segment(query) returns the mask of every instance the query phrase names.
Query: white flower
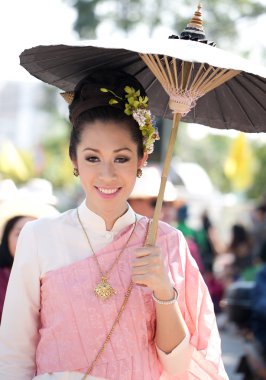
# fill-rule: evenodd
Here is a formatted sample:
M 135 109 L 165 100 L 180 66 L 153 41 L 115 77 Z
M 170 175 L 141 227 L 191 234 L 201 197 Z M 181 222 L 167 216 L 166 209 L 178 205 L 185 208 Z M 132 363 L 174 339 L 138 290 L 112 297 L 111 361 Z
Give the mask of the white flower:
M 139 108 L 139 109 L 133 111 L 133 118 L 136 120 L 140 127 L 146 126 L 145 125 L 146 123 L 147 111 L 148 110 L 144 109 Z

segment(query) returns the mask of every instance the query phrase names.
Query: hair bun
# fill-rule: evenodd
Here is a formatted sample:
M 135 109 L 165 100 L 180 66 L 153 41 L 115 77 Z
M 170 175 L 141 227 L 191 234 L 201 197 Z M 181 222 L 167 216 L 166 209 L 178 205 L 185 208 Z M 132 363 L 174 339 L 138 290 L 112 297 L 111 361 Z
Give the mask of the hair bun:
M 133 76 L 122 71 L 108 69 L 103 70 L 98 70 L 84 77 L 76 86 L 74 91 L 75 95 L 73 100 L 69 107 L 69 115 L 70 121 L 74 124 L 79 115 L 89 109 L 100 107 L 108 106 L 112 95 L 108 93 L 101 92 L 101 88 L 107 88 L 123 99 L 125 96 L 125 87 L 129 86 L 139 90 L 142 96 L 146 96 L 145 90 L 137 79 Z M 114 106 L 123 110 L 123 105 L 120 103 Z

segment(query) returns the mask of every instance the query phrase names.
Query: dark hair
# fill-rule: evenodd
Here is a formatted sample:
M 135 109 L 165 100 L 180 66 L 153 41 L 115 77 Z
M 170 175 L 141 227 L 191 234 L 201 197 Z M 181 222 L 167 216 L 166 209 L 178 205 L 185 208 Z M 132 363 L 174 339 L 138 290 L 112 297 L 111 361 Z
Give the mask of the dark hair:
M 232 226 L 232 239 L 230 244 L 230 248 L 233 249 L 237 247 L 238 247 L 239 244 L 244 243 L 250 243 L 250 237 L 248 232 L 244 226 L 240 224 L 236 224 Z
M 139 158 L 142 158 L 144 153 L 143 144 L 142 134 L 136 121 L 132 117 L 128 116 L 122 111 L 116 108 L 112 108 L 110 105 L 105 107 L 100 107 L 94 108 L 84 112 L 76 118 L 75 126 L 73 126 L 70 137 L 69 151 L 69 155 L 71 159 L 76 159 L 76 150 L 77 146 L 80 142 L 82 133 L 87 127 L 87 123 L 92 123 L 96 121 L 100 121 L 104 123 L 111 122 L 117 123 L 117 125 L 122 127 L 129 132 L 132 139 L 137 145 L 137 153 Z
M 6 223 L 3 230 L 2 239 L 0 246 L 0 268 L 11 268 L 13 264 L 13 257 L 11 254 L 8 244 L 8 239 L 11 232 L 15 225 L 20 219 L 24 217 L 23 215 L 19 215 L 12 218 Z
M 264 214 L 266 213 L 266 205 L 262 204 L 260 205 L 258 205 L 255 209 L 255 210 L 260 212 Z
M 260 258 L 263 263 L 266 263 L 266 240 L 264 240 L 261 246 L 260 253 Z
M 135 77 L 123 72 L 114 70 L 100 70 L 89 75 L 80 81 L 77 85 L 74 92 L 75 93 L 73 101 L 69 107 L 69 117 L 73 127 L 71 132 L 69 150 L 70 159 L 76 159 L 76 148 L 80 141 L 82 133 L 87 126 L 86 124 L 98 121 L 106 123 L 110 121 L 116 123 L 124 128 L 129 132 L 132 139 L 137 145 L 137 149 L 138 157 L 142 158 L 144 153 L 143 144 L 143 138 L 138 123 L 130 116 L 126 115 L 124 111 L 125 107 L 125 86 L 133 87 L 136 91 L 139 90 L 142 97 L 146 96 L 145 90 Z M 110 98 L 114 98 L 112 92 L 120 98 L 119 102 L 115 104 L 109 105 Z M 110 92 L 102 92 L 100 88 L 107 88 Z

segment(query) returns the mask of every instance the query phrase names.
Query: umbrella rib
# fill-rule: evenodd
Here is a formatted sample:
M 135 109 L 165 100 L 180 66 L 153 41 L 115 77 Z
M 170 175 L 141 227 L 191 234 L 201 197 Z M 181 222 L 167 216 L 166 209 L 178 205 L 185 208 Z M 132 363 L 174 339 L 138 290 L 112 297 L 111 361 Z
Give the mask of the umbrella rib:
M 246 111 L 245 107 L 243 107 L 241 103 L 239 101 L 239 97 L 237 97 L 234 91 L 231 86 L 230 82 L 226 82 L 225 85 L 231 93 L 233 97 L 234 97 L 238 104 L 241 109 L 241 110 L 245 115 L 246 117 L 249 121 L 252 126 L 253 128 L 254 126 L 254 125 L 247 112 Z M 239 83 L 242 87 L 243 87 L 241 83 Z M 235 80 L 237 79 L 235 78 L 234 78 Z
M 175 82 L 175 87 L 178 88 L 178 74 L 177 70 L 176 59 L 174 58 L 172 58 L 173 68 L 174 68 Z
M 192 83 L 190 87 L 193 89 L 195 88 L 196 84 L 199 79 L 199 77 L 201 74 L 201 73 L 205 68 L 205 64 L 203 63 L 202 62 L 198 70 L 197 71 L 195 78 L 194 78 Z
M 192 70 L 194 70 L 194 65 L 193 61 L 190 65 L 190 69 L 189 74 L 187 80 L 186 86 L 185 87 L 185 91 L 189 90 L 188 89 L 188 85 L 190 84 L 192 76 Z
M 154 78 L 148 86 L 146 86 L 146 92 L 148 92 L 152 87 L 154 85 L 158 82 L 158 80 L 154 75 Z
M 222 105 L 222 102 L 219 101 L 219 91 L 217 91 L 217 86 L 213 91 L 215 96 L 217 99 L 217 103 L 219 107 L 220 111 L 220 115 L 222 115 L 222 119 L 224 123 L 225 126 L 227 124 L 226 121 L 225 115 L 223 111 L 223 109 L 221 105 Z
M 203 82 L 204 85 L 204 81 L 206 77 L 208 77 L 209 74 L 213 68 L 214 67 L 210 66 L 209 67 L 202 76 L 199 77 L 197 81 L 194 85 L 194 90 L 199 91 L 201 90 L 200 86 L 201 86 Z M 201 65 L 201 69 L 204 69 L 204 65 L 203 68 Z M 211 73 L 210 75 L 212 75 Z
M 206 93 L 217 87 L 231 79 L 236 76 L 241 72 L 236 70 L 230 70 L 224 69 L 217 73 L 216 77 L 215 77 L 207 83 L 204 89 L 205 93 Z
M 161 74 L 162 82 L 164 82 L 168 83 L 168 79 L 166 75 L 165 71 L 160 59 L 159 58 L 159 57 L 156 53 L 155 58 L 157 62 L 157 66 L 159 70 L 159 71 Z
M 175 88 L 175 87 L 174 83 L 173 78 L 170 67 L 169 66 L 168 57 L 166 56 L 164 56 L 164 59 L 168 74 L 170 81 L 171 86 L 174 88 Z
M 253 94 L 251 93 L 243 82 L 240 82 L 238 77 L 235 78 L 235 79 L 238 83 L 240 85 L 244 88 L 245 88 L 246 91 L 248 91 L 249 95 L 261 106 L 264 111 L 266 111 L 265 105 L 266 103 L 264 103 L 264 104 L 260 102 L 258 98 L 255 98 Z M 256 85 L 256 86 L 260 91 L 261 89 L 260 87 Z M 248 81 L 250 79 L 245 76 L 245 77 Z

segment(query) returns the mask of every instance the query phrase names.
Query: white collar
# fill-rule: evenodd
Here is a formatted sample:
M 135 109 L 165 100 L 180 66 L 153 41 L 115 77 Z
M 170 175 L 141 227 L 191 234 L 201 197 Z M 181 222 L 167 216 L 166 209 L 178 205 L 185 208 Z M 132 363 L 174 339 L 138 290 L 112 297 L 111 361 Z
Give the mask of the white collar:
M 79 215 L 82 223 L 87 230 L 100 233 L 104 233 L 107 231 L 104 219 L 97 214 L 90 210 L 86 205 L 86 200 L 84 200 L 78 208 Z M 136 219 L 135 213 L 128 203 L 128 209 L 125 214 L 124 214 L 116 220 L 113 227 L 110 232 L 116 234 L 124 228 L 131 224 L 135 222 L 135 217 Z

